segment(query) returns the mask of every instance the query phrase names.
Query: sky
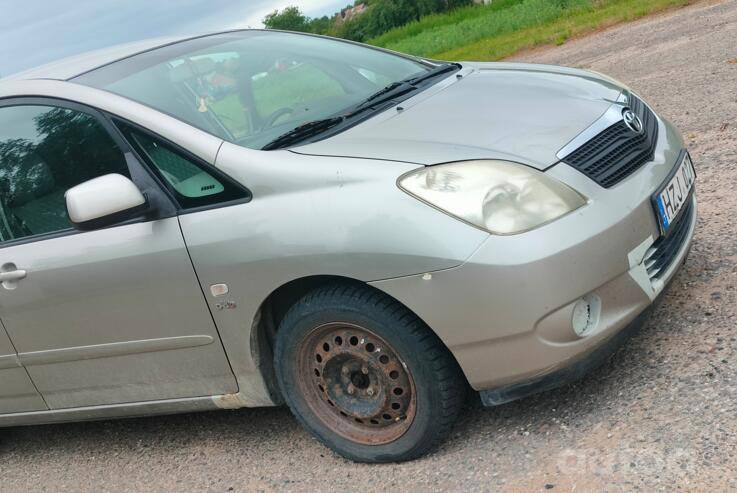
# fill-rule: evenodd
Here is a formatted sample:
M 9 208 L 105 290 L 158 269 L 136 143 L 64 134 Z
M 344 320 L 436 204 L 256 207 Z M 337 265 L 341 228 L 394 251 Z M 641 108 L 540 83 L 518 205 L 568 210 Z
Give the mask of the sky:
M 248 27 L 262 27 L 261 21 L 268 12 L 290 5 L 297 5 L 308 16 L 315 17 L 334 13 L 347 4 L 346 0 L 111 0 L 0 0 L 0 76 L 4 76 L 69 56 L 122 43 L 175 34 L 189 34 Z

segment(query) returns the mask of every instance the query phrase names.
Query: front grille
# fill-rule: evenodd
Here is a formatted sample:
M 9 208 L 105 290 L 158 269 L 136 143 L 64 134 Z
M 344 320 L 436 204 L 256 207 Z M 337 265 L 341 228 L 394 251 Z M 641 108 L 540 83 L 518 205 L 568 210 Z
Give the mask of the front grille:
M 659 279 L 668 269 L 680 251 L 683 244 L 686 240 L 688 233 L 695 218 L 692 212 L 693 206 L 693 197 L 686 206 L 677 222 L 671 226 L 672 229 L 667 237 L 662 237 L 656 241 L 646 253 L 644 261 L 646 269 L 651 280 Z
M 610 188 L 630 175 L 647 162 L 653 160 L 658 134 L 658 123 L 654 113 L 638 98 L 631 94 L 629 104 L 630 108 L 639 116 L 643 123 L 644 132 L 640 134 L 633 131 L 621 120 L 606 129 L 576 150 L 564 157 L 562 161 L 574 167 L 595 181 L 604 188 Z

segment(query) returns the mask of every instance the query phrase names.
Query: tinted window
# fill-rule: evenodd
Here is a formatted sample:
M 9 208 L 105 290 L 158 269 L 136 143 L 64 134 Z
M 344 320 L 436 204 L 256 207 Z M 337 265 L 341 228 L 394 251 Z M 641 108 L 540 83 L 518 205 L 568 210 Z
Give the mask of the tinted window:
M 246 31 L 204 37 L 163 47 L 119 61 L 78 77 L 75 81 L 117 93 L 162 111 L 226 140 L 253 148 L 261 148 L 278 136 L 306 122 L 337 114 L 364 100 L 391 82 L 402 80 L 427 71 L 427 67 L 413 60 L 355 44 L 311 36 L 267 31 Z
M 104 174 L 117 173 L 129 177 L 128 169 L 122 152 L 96 118 L 86 113 L 60 107 L 34 106 L 22 106 L 0 107 L 0 242 L 65 230 L 71 227 L 67 214 L 64 194 L 66 190 L 80 183 Z
M 214 171 L 209 171 L 200 163 L 193 158 L 185 155 L 168 143 L 145 132 L 122 123 L 117 124 L 134 147 L 167 186 L 182 207 L 187 208 L 205 206 L 240 199 L 247 197 L 247 193 L 223 177 L 216 177 Z

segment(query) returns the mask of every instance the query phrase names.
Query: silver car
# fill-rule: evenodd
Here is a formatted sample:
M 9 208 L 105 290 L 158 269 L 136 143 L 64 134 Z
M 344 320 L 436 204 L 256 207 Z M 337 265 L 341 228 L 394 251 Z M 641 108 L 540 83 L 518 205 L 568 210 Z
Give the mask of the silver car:
M 419 59 L 344 41 L 284 32 L 252 30 L 140 43 L 95 52 L 1 80 L 0 90 L 0 426 L 7 426 L 285 404 L 322 443 L 352 460 L 371 462 L 402 461 L 423 455 L 445 437 L 470 394 L 489 407 L 570 382 L 603 360 L 645 317 L 687 256 L 695 228 L 694 169 L 679 132 L 626 86 L 600 74 L 570 68 L 506 63 L 447 63 Z

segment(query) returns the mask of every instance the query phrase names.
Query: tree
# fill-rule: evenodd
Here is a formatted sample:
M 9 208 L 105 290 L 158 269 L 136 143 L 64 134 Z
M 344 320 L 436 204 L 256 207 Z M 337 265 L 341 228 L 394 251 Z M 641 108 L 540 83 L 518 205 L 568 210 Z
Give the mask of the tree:
M 298 7 L 294 6 L 289 6 L 280 11 L 276 10 L 266 16 L 263 20 L 264 26 L 268 29 L 288 30 L 295 31 L 306 32 L 310 30 L 309 27 L 310 22 L 309 18 L 302 14 Z
M 313 33 L 320 34 L 328 34 L 333 26 L 334 22 L 330 17 L 324 16 L 320 18 L 314 18 L 309 21 L 309 31 Z

